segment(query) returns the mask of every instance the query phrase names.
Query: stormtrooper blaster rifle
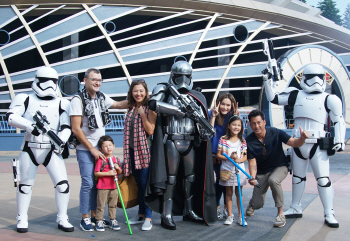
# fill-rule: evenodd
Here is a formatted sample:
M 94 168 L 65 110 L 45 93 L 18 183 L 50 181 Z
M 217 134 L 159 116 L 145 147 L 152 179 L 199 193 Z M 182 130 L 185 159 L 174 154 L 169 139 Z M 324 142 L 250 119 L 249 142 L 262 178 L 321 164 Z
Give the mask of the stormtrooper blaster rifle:
M 271 78 L 271 74 L 273 74 L 274 80 L 275 81 L 279 81 L 283 79 L 282 70 L 279 61 L 278 64 L 275 58 L 274 48 L 272 40 L 266 39 L 264 39 L 262 43 L 263 45 L 263 52 L 268 58 L 268 60 L 267 69 L 263 70 L 262 73 L 263 74 L 268 74 L 268 78 L 270 79 Z
M 58 137 L 56 133 L 55 133 L 51 130 L 49 125 L 50 123 L 47 119 L 45 115 L 43 115 L 39 110 L 33 115 L 33 119 L 35 122 L 34 126 L 38 129 L 39 132 L 45 134 L 49 137 L 51 141 L 54 145 L 56 150 L 60 151 L 59 152 L 63 151 L 65 143 Z
M 169 85 L 168 88 L 173 96 L 179 101 L 183 108 L 185 108 L 186 112 L 186 113 L 189 117 L 190 118 L 198 123 L 204 128 L 206 132 L 204 135 L 206 139 L 210 139 L 211 137 L 215 136 L 215 132 L 214 128 L 210 125 L 207 119 L 203 116 L 200 108 L 193 100 L 193 99 L 189 97 L 191 96 L 183 97 L 173 85 Z

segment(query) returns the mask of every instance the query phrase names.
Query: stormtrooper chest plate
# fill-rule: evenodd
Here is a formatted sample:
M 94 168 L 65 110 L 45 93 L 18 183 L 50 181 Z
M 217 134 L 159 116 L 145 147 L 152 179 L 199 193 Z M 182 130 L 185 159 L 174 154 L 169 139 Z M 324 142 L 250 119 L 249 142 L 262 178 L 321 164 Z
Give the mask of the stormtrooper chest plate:
M 33 116 L 38 110 L 44 115 L 45 115 L 50 124 L 49 125 L 52 131 L 57 132 L 59 128 L 60 116 L 59 110 L 60 102 L 59 98 L 58 98 L 51 100 L 41 100 L 36 97 L 36 95 L 29 95 L 29 101 L 27 109 L 23 117 L 33 122 L 34 122 L 33 117 Z M 30 133 L 26 133 L 24 138 L 28 141 L 32 142 L 43 143 L 49 142 L 49 138 L 45 135 L 43 135 L 35 136 Z
M 325 108 L 325 102 L 326 96 L 329 94 L 324 93 L 314 94 L 310 94 L 303 91 L 299 91 L 294 108 L 294 119 L 299 118 L 308 118 L 316 121 L 322 124 L 326 124 L 326 122 L 328 114 Z
M 195 133 L 195 128 L 194 123 L 190 118 L 184 117 L 184 118 L 171 115 L 170 115 L 166 117 L 166 122 L 164 128 L 164 133 L 167 134 L 177 134 L 182 135 L 187 134 L 191 134 Z M 183 111 L 181 112 L 185 112 L 185 110 L 181 108 L 178 102 L 173 96 L 169 96 L 167 103 L 178 107 Z

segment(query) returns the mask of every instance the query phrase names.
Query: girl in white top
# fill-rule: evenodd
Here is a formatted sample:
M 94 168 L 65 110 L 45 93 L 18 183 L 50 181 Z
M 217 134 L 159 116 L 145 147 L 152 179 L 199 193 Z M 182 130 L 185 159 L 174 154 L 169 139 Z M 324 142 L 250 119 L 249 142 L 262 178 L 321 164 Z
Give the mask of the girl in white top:
M 227 181 L 222 181 L 221 178 L 219 184 L 226 187 L 226 202 L 229 216 L 228 217 L 224 224 L 231 225 L 235 216 L 232 213 L 232 204 L 233 186 L 235 186 L 235 192 L 237 204 L 238 212 L 238 223 L 243 226 L 242 220 L 240 203 L 238 186 L 236 173 L 234 164 L 229 161 L 223 154 L 224 153 L 228 155 L 233 160 L 244 170 L 244 166 L 243 162 L 247 161 L 247 147 L 246 142 L 243 137 L 243 131 L 244 131 L 242 119 L 238 116 L 234 114 L 229 120 L 227 124 L 226 131 L 226 135 L 221 137 L 218 146 L 217 154 L 217 158 L 223 161 L 221 166 L 221 170 L 231 171 L 231 175 Z M 245 175 L 239 170 L 240 187 L 242 188 L 247 183 Z M 247 225 L 246 221 L 244 225 Z

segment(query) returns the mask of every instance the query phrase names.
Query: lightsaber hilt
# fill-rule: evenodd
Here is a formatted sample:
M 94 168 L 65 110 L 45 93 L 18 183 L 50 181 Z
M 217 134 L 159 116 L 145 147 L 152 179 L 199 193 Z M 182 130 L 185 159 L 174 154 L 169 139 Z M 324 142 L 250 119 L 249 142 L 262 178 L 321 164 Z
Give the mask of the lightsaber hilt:
M 256 179 L 253 178 L 235 162 L 225 153 L 222 154 L 230 161 L 241 171 L 248 177 L 249 181 L 254 180 Z M 261 185 L 257 182 L 256 186 L 259 188 L 261 188 Z

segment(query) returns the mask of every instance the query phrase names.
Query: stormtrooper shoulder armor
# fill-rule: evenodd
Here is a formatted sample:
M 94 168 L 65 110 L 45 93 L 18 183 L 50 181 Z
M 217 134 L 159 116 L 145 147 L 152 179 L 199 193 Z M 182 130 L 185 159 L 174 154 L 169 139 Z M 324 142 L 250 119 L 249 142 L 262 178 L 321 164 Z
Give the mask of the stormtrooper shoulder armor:
M 15 107 L 25 105 L 25 102 L 28 102 L 28 97 L 30 97 L 26 94 L 22 94 L 24 93 L 16 95 L 14 99 L 12 101 L 9 107 L 11 109 L 13 109 Z

